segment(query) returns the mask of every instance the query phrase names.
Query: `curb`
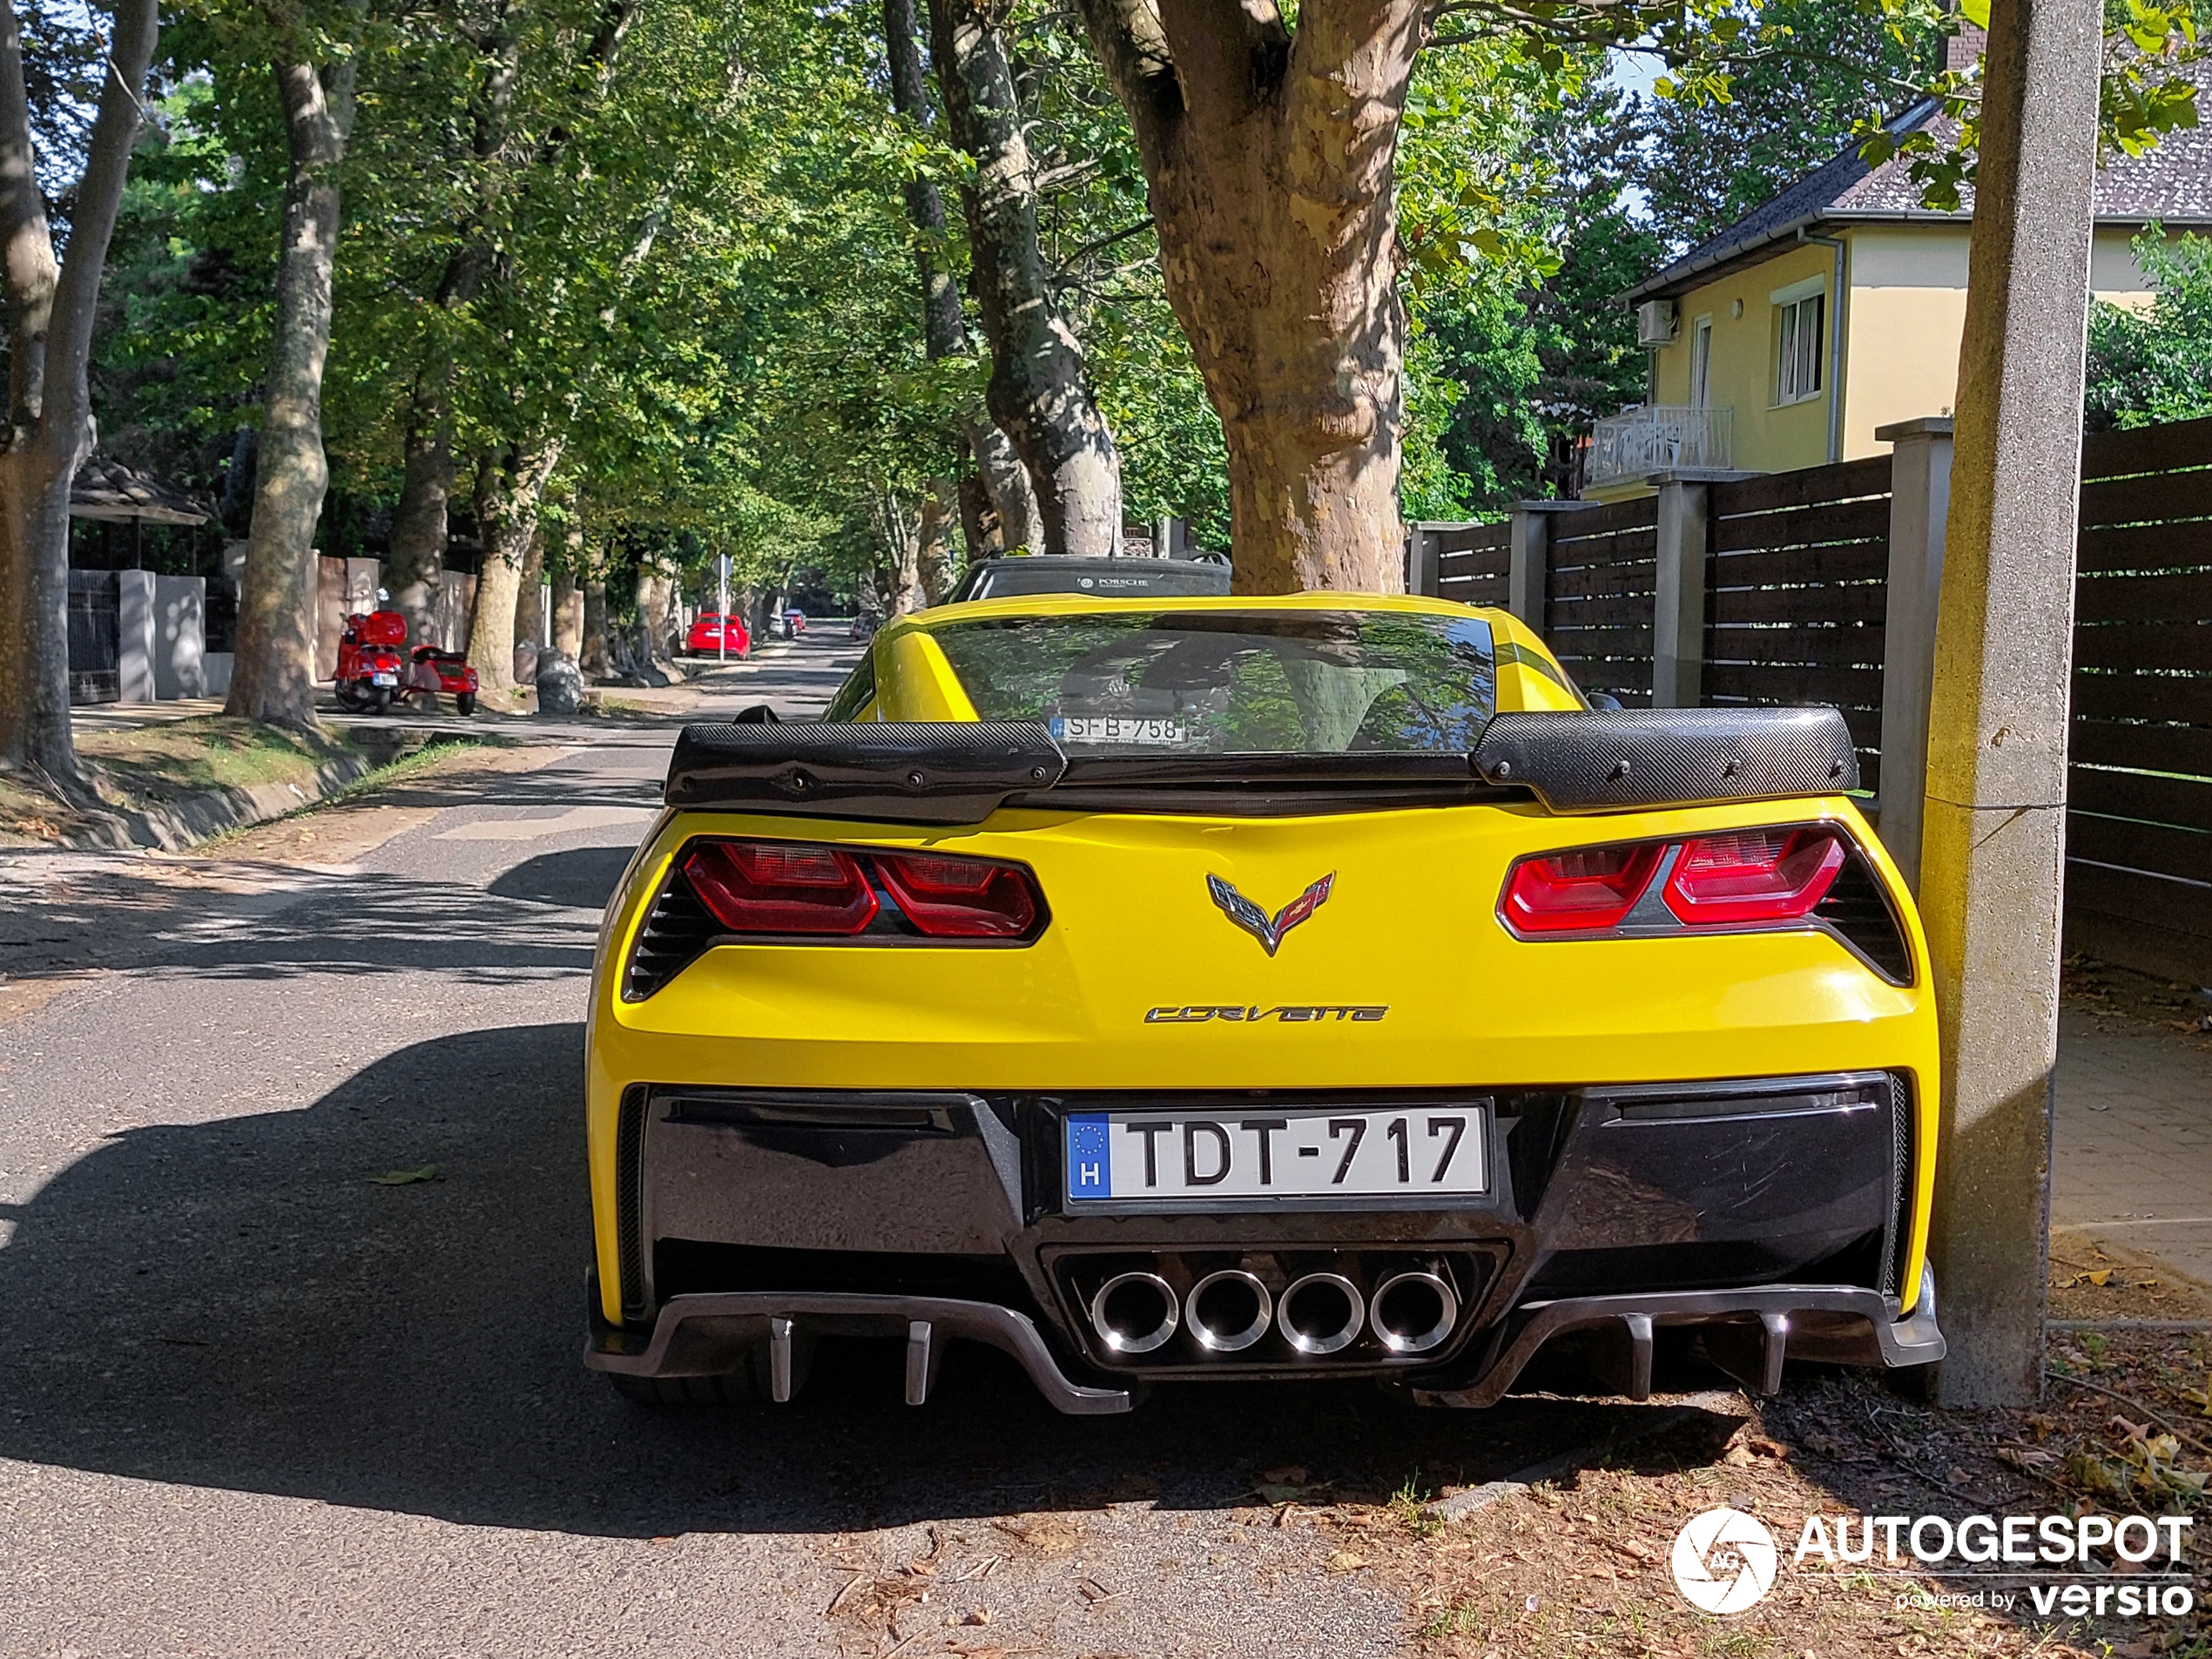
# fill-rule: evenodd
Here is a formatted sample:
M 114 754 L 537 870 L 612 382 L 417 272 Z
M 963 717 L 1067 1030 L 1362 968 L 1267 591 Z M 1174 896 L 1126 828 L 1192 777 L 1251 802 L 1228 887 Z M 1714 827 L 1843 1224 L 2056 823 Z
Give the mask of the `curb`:
M 63 839 L 63 846 L 83 850 L 125 850 L 135 847 L 177 853 L 213 836 L 272 819 L 321 802 L 395 759 L 365 754 L 341 756 L 320 764 L 307 783 L 275 783 L 248 786 L 224 786 L 199 791 L 142 811 L 103 807 L 85 831 Z

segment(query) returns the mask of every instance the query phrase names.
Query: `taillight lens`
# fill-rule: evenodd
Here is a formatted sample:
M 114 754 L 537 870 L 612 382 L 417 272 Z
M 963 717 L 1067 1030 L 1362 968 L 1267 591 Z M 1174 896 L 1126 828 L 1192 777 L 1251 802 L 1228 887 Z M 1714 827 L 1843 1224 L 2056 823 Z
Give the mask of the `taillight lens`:
M 1026 873 L 1008 865 L 920 853 L 878 853 L 872 855 L 880 877 L 903 914 L 924 934 L 934 937 L 1013 937 L 1027 933 L 1036 920 L 1037 904 Z
M 1619 925 L 1643 894 L 1657 866 L 1662 847 L 1658 843 L 1575 850 L 1523 860 L 1514 868 L 1503 904 L 1507 919 L 1518 931 L 1534 933 L 1605 930 Z
M 826 846 L 755 842 L 707 842 L 693 849 L 684 861 L 684 873 L 701 901 L 724 927 L 740 933 L 842 936 L 861 934 L 875 918 L 880 904 L 858 860 L 842 850 Z
M 1844 866 L 1846 853 L 1839 835 L 1824 826 L 1804 826 L 1791 829 L 1751 830 L 1702 837 L 1685 843 L 1665 886 L 1664 900 L 1676 917 L 1690 925 L 1717 925 L 1802 920 L 1822 900 Z

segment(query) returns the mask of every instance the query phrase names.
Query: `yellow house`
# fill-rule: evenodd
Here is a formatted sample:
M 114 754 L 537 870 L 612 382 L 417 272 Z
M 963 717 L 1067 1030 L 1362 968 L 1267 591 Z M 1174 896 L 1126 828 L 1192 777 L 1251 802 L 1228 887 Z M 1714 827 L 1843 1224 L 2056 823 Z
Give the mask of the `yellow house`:
M 1893 162 L 1870 170 L 1852 147 L 1628 293 L 1651 359 L 1649 403 L 1598 423 L 1586 465 L 1583 495 L 1605 501 L 1648 493 L 1647 474 L 1672 467 L 1778 472 L 1883 453 L 1876 428 L 1952 410 L 1967 282 L 1971 199 L 1955 214 L 1927 211 L 1905 167 Z M 2098 299 L 2140 307 L 2152 297 L 2128 243 L 2153 219 L 2172 232 L 2212 229 L 2212 125 L 2175 133 L 2143 156 L 2113 158 L 2099 174 L 2090 286 Z M 1939 118 L 1932 100 L 1898 117 L 1892 130 L 1907 132 Z

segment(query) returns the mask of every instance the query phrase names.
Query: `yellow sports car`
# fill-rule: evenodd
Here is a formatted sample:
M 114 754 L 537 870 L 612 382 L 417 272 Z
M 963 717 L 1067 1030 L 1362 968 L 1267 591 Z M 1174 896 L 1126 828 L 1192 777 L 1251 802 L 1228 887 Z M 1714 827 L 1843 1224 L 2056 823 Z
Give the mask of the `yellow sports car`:
M 1833 710 L 1593 710 L 1534 634 L 1507 614 L 1435 600 L 1333 594 L 1269 599 L 1025 597 L 948 606 L 887 625 L 818 725 L 751 720 L 687 728 L 671 758 L 665 809 L 607 909 L 593 987 L 586 1064 L 596 1258 L 587 1361 L 631 1393 L 664 1400 L 791 1397 L 821 1335 L 885 1335 L 905 1344 L 907 1399 L 925 1400 L 952 1338 L 1003 1349 L 1064 1412 L 1123 1411 L 1152 1382 L 1377 1375 L 1435 1405 L 1486 1406 L 1518 1384 L 1644 1397 L 1678 1353 L 1772 1393 L 1786 1358 L 1905 1366 L 1942 1356 L 1925 1248 L 1938 1089 L 1936 1019 L 1920 927 L 1896 871 L 1850 798 L 1857 765 Z

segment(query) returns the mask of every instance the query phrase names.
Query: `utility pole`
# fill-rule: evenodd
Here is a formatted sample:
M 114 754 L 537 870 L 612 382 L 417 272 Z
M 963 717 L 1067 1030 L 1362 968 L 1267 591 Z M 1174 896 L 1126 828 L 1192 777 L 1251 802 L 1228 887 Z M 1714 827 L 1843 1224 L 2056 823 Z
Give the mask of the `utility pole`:
M 2032 1404 L 2041 1392 L 2053 1084 L 2055 1066 L 2067 755 L 2083 378 L 2101 41 L 2099 0 L 1992 0 L 1945 566 L 1939 610 L 1919 893 L 1942 1026 L 1943 1085 L 1932 1251 L 1950 1354 L 1939 1368 L 1936 1393 L 1945 1406 Z

